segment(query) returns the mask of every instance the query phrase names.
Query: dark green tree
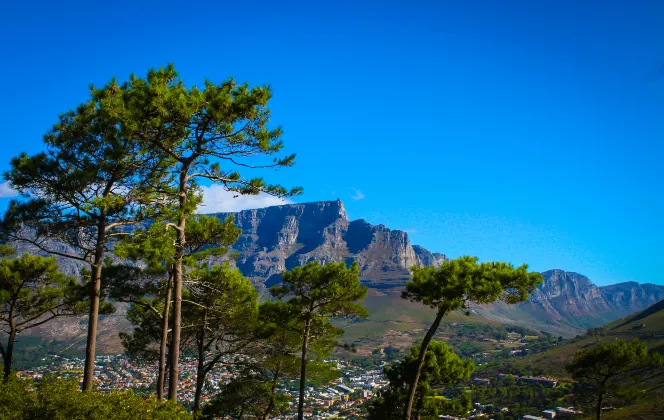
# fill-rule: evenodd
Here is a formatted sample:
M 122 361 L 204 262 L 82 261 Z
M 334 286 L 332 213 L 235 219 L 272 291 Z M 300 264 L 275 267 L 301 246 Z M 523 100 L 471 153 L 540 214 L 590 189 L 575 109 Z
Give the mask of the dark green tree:
M 249 279 L 245 278 L 239 271 L 225 264 L 189 271 L 184 279 L 192 284 L 187 288 L 183 301 L 186 305 L 183 311 L 183 328 L 191 329 L 197 362 L 196 384 L 194 398 L 194 411 L 200 411 L 202 391 L 208 374 L 226 355 L 245 360 L 251 356 L 251 345 L 255 343 L 255 332 L 258 321 L 258 293 Z
M 442 386 L 451 385 L 464 380 L 468 380 L 475 369 L 474 363 L 470 360 L 462 360 L 454 352 L 452 347 L 442 342 L 433 340 L 427 350 L 424 364 L 421 370 L 414 404 L 413 413 L 417 419 L 431 419 L 438 418 L 439 410 L 448 410 L 463 414 L 468 411 L 469 401 L 459 399 L 449 400 L 437 395 L 434 389 Z M 385 369 L 385 373 L 390 383 L 387 389 L 382 392 L 369 409 L 370 419 L 382 419 L 386 420 L 402 418 L 408 399 L 410 385 L 416 373 L 421 345 L 412 346 L 409 354 L 401 361 Z
M 279 381 L 296 379 L 300 377 L 301 369 L 301 361 L 298 355 L 302 346 L 302 333 L 304 329 L 304 322 L 297 307 L 281 301 L 266 301 L 259 308 L 259 323 L 257 327 L 259 355 L 255 358 L 257 362 L 254 370 L 263 372 L 261 376 L 269 383 L 269 399 L 261 416 L 263 420 L 269 419 L 282 397 L 276 393 Z M 336 376 L 332 366 L 321 361 L 330 354 L 337 344 L 336 338 L 344 332 L 336 328 L 323 319 L 316 319 L 311 323 L 308 355 L 315 356 L 316 361 L 309 361 L 307 367 L 307 376 L 310 381 L 327 383 Z
M 89 289 L 90 301 L 83 386 L 84 390 L 91 389 L 93 381 L 98 317 L 100 309 L 101 273 L 105 255 L 112 240 L 123 233 L 123 227 L 143 217 L 143 205 L 153 200 L 155 190 L 144 188 L 165 182 L 162 177 L 170 162 L 158 153 L 153 153 L 143 148 L 130 131 L 133 116 L 124 108 L 119 85 L 114 80 L 99 90 L 91 86 L 90 100 L 61 115 L 59 121 L 44 137 L 46 151 L 32 156 L 21 154 L 11 160 L 11 169 L 3 175 L 12 187 L 28 199 L 11 201 L 2 223 L 4 240 L 26 242 L 44 252 L 77 261 L 89 267 Z
M 274 286 L 271 290 L 272 295 L 280 299 L 288 298 L 287 303 L 292 306 L 293 312 L 302 323 L 302 331 L 301 364 L 298 411 L 298 419 L 302 420 L 304 412 L 304 397 L 307 372 L 308 353 L 310 344 L 312 325 L 316 325 L 322 333 L 329 324 L 329 317 L 364 317 L 368 314 L 360 302 L 367 296 L 367 288 L 362 286 L 359 279 L 359 268 L 356 261 L 348 268 L 344 262 L 321 265 L 314 261 L 302 267 L 297 267 L 290 271 L 282 273 L 283 280 L 282 285 Z M 330 326 L 328 333 L 332 336 L 339 336 L 339 330 Z
M 595 396 L 596 404 L 596 418 L 600 420 L 602 407 L 605 397 L 609 396 L 619 400 L 630 391 L 629 385 L 635 376 L 641 375 L 645 372 L 658 369 L 663 365 L 664 358 L 656 352 L 649 352 L 646 344 L 638 340 L 634 340 L 628 343 L 622 340 L 607 344 L 599 344 L 589 349 L 576 352 L 573 361 L 566 366 L 567 371 L 572 374 L 573 378 L 584 382 Z
M 167 230 L 164 222 L 155 222 L 146 229 L 137 229 L 115 246 L 114 254 L 120 258 L 127 259 L 145 266 L 143 270 L 135 266 L 115 266 L 105 271 L 110 279 L 106 281 L 111 299 L 119 301 L 129 302 L 145 307 L 134 309 L 132 323 L 138 328 L 133 335 L 123 334 L 123 341 L 133 355 L 150 356 L 151 347 L 154 342 L 155 322 L 160 324 L 159 351 L 159 362 L 157 386 L 157 396 L 159 401 L 163 400 L 165 384 L 167 350 L 168 346 L 170 312 L 174 274 L 176 233 L 172 230 Z M 207 259 L 225 255 L 227 251 L 225 247 L 235 242 L 241 232 L 235 225 L 231 215 L 223 221 L 214 216 L 194 215 L 189 217 L 186 227 L 187 237 L 184 257 L 186 267 L 194 267 Z
M 527 271 L 527 264 L 516 268 L 510 264 L 499 262 L 478 263 L 476 257 L 465 256 L 454 260 L 443 262 L 439 268 L 431 267 L 413 267 L 413 278 L 406 284 L 406 288 L 402 293 L 402 297 L 428 306 L 436 310 L 436 316 L 433 323 L 427 332 L 421 345 L 415 371 L 410 385 L 408 398 L 404 414 L 406 420 L 410 419 L 417 392 L 421 369 L 424 364 L 427 349 L 437 330 L 443 317 L 451 312 L 459 310 L 467 310 L 471 304 L 488 304 L 500 299 L 508 303 L 524 302 L 542 281 L 541 274 Z
M 147 399 L 130 391 L 114 391 L 109 393 L 93 390 L 81 393 L 76 382 L 49 377 L 45 377 L 37 383 L 12 378 L 4 383 L 0 382 L 0 419 L 7 420 L 133 420 L 139 419 L 154 420 L 185 420 L 194 418 L 182 406 L 172 402 L 159 402 L 154 398 Z
M 25 254 L 17 258 L 6 258 L 13 254 L 14 250 L 3 245 L 0 249 L 0 255 L 5 257 L 0 262 L 0 325 L 7 336 L 6 345 L 0 340 L 0 353 L 3 359 L 5 381 L 9 377 L 12 365 L 13 352 L 17 335 L 28 329 L 42 325 L 58 317 L 81 314 L 85 309 L 86 302 L 82 300 L 80 290 L 74 277 L 67 277 L 61 273 L 55 259 Z
M 122 88 L 127 109 L 132 109 L 133 132 L 144 146 L 165 154 L 175 163 L 172 182 L 163 188 L 176 203 L 177 212 L 168 226 L 176 231 L 173 288 L 174 294 L 172 340 L 170 359 L 169 398 L 176 401 L 179 381 L 178 366 L 181 335 L 183 275 L 184 258 L 187 239 L 186 226 L 188 218 L 196 209 L 196 203 L 190 202 L 191 193 L 198 191 L 197 181 L 201 179 L 222 185 L 226 190 L 241 194 L 265 193 L 281 197 L 291 196 L 300 193 L 300 188 L 288 190 L 278 185 L 268 185 L 260 178 L 247 179 L 242 177 L 239 170 L 249 168 L 278 168 L 292 166 L 294 155 L 271 159 L 283 149 L 282 129 L 268 129 L 270 112 L 267 105 L 272 93 L 268 87 L 249 88 L 248 84 L 239 85 L 231 79 L 219 84 L 207 82 L 202 90 L 197 87 L 187 88 L 173 67 L 168 67 L 150 71 L 145 79 L 133 76 Z
M 238 419 L 249 418 L 253 419 L 264 418 L 265 412 L 265 408 L 272 400 L 269 380 L 263 376 L 248 372 L 244 372 L 235 377 L 227 384 L 223 386 L 221 392 L 211 400 L 211 402 L 204 407 L 202 413 L 205 419 L 220 418 L 227 418 Z M 277 396 L 272 404 L 279 409 L 287 407 L 287 399 Z

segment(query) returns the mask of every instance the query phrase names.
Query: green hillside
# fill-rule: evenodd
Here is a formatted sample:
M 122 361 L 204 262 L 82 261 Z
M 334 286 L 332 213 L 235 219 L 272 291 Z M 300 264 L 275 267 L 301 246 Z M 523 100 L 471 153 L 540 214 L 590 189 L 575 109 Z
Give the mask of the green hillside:
M 656 402 L 652 402 L 631 406 L 608 412 L 601 417 L 605 420 L 649 420 L 664 419 L 664 412 L 662 408 L 664 401 L 658 401 Z
M 567 376 L 564 366 L 572 360 L 576 351 L 588 348 L 600 343 L 606 343 L 621 339 L 627 341 L 638 339 L 645 342 L 651 350 L 664 353 L 664 301 L 660 301 L 645 310 L 632 315 L 621 318 L 603 327 L 591 329 L 584 335 L 568 341 L 556 348 L 547 352 L 527 357 L 516 363 L 523 365 L 539 366 L 547 369 L 552 376 L 563 378 Z M 664 388 L 664 375 L 658 375 L 660 380 L 659 385 L 654 379 L 648 381 L 657 389 Z

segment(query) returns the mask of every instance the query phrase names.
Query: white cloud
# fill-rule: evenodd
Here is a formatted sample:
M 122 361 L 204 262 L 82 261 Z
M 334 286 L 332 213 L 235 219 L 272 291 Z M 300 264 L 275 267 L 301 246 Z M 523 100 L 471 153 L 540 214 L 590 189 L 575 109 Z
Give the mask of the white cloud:
M 233 212 L 237 212 L 243 210 L 260 208 L 277 205 L 282 205 L 292 203 L 289 199 L 283 199 L 262 193 L 258 195 L 240 195 L 235 198 L 236 193 L 227 191 L 220 185 L 202 186 L 203 194 L 203 203 L 197 210 L 202 213 Z
M 10 187 L 8 182 L 3 182 L 5 183 L 0 183 L 0 198 L 4 198 L 17 196 L 18 194 L 19 193 Z
M 365 198 L 366 196 L 358 189 L 353 188 L 351 189 L 355 192 L 351 194 L 351 199 L 356 200 L 361 200 Z

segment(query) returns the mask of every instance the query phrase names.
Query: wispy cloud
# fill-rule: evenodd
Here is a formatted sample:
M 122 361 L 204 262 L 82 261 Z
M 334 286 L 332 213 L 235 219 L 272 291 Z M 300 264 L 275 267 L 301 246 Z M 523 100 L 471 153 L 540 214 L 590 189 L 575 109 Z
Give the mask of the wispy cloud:
M 353 192 L 351 195 L 351 199 L 356 200 L 361 200 L 365 198 L 366 197 L 364 193 L 363 193 L 358 189 L 352 188 Z
M 252 195 L 240 195 L 235 198 L 235 193 L 227 191 L 220 185 L 202 186 L 203 194 L 203 201 L 201 206 L 197 210 L 202 213 L 233 212 L 237 212 L 243 210 L 261 208 L 270 206 L 288 204 L 293 202 L 266 194 Z
M 2 182 L 4 183 L 0 183 L 0 198 L 4 198 L 17 196 L 18 194 L 19 193 L 10 187 L 8 182 Z
M 409 228 L 411 229 L 404 229 L 403 231 L 407 233 L 417 233 L 417 229 L 413 228 Z

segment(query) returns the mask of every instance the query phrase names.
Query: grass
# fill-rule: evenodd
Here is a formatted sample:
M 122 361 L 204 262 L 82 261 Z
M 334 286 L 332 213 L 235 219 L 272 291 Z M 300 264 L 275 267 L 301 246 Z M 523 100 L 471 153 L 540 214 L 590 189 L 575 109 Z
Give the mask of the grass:
M 661 408 L 664 407 L 664 401 L 643 403 L 604 413 L 603 412 L 602 419 L 607 420 L 649 420 L 664 419 L 664 410 Z M 588 417 L 589 419 L 595 417 Z

